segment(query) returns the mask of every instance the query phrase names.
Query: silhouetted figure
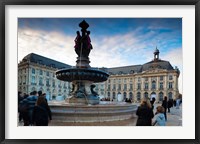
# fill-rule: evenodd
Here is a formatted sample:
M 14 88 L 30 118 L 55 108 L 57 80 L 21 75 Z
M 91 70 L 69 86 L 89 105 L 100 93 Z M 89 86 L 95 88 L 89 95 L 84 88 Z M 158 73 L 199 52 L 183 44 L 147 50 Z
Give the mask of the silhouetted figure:
M 138 117 L 137 121 L 136 126 L 151 126 L 152 124 L 152 119 L 154 116 L 150 101 L 148 100 L 150 99 L 144 98 L 141 103 L 136 112 L 136 114 Z
M 154 104 L 156 99 L 155 98 L 154 96 L 151 101 L 149 102 L 151 102 L 152 110 L 154 110 Z
M 79 57 L 83 57 L 88 58 L 90 51 L 93 47 L 92 48 L 91 40 L 89 34 L 90 36 L 90 31 L 87 31 L 87 29 L 89 26 L 85 20 L 83 20 L 79 25 L 82 29 L 81 28 L 82 34 L 82 36 L 81 36 L 79 31 L 77 31 L 77 35 L 74 41 L 75 41 L 75 45 L 74 47 L 76 52 Z
M 162 105 L 165 109 L 164 112 L 166 122 L 167 120 L 167 116 L 166 112 L 168 107 L 167 97 L 165 96 L 163 101 L 162 104 Z
M 49 120 L 53 119 L 52 118 L 51 115 L 51 111 L 46 101 L 44 96 L 39 96 L 37 100 L 36 104 L 33 111 L 33 122 L 35 126 L 48 126 Z
M 33 125 L 33 121 L 32 116 L 34 107 L 36 102 L 38 98 L 38 92 L 36 91 L 34 91 L 30 94 L 33 94 L 24 99 L 20 102 L 20 112 L 22 112 L 23 122 L 24 120 L 24 126 L 26 126 Z

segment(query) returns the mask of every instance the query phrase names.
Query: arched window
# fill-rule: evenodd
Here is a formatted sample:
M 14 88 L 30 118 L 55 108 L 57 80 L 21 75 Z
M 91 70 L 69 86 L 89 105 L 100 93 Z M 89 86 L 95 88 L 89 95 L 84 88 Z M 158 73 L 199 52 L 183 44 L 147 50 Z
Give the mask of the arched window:
M 144 98 L 148 98 L 148 93 L 146 91 L 144 94 Z
M 163 93 L 161 91 L 159 94 L 159 101 L 163 101 Z
M 123 93 L 124 101 L 126 98 L 126 92 Z
M 115 92 L 113 92 L 113 99 L 115 99 L 116 95 L 115 96 Z
M 107 93 L 108 97 L 109 99 L 110 97 L 110 92 Z
M 172 92 L 169 92 L 168 95 L 168 99 L 173 99 L 173 97 L 171 96 L 173 96 Z
M 141 100 L 141 93 L 139 91 L 137 94 L 137 101 L 140 102 Z
M 129 98 L 132 100 L 133 99 L 133 95 L 131 91 L 129 94 Z

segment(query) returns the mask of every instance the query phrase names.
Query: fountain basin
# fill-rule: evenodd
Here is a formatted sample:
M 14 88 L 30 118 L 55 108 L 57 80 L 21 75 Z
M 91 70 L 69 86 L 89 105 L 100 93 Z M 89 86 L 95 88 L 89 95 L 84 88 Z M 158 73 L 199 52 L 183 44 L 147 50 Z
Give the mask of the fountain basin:
M 110 75 L 105 72 L 100 70 L 89 68 L 67 68 L 69 69 L 64 69 L 57 71 L 56 70 L 56 75 L 57 79 L 70 82 L 75 81 L 85 80 L 95 82 L 103 82 L 107 80 L 109 76 Z
M 52 118 L 54 121 L 61 122 L 99 122 L 112 121 L 116 121 L 130 119 L 135 116 L 135 114 L 137 107 L 136 105 L 123 102 L 100 102 L 100 104 L 96 105 L 86 105 L 74 103 L 64 103 L 66 102 L 60 103 L 53 103 L 49 102 L 49 105 L 51 109 L 52 113 Z

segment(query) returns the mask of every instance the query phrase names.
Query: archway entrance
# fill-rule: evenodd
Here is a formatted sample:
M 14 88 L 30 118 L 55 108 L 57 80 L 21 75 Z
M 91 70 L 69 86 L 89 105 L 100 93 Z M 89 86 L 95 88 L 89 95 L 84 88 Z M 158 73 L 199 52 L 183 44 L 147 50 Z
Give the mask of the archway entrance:
M 156 100 L 156 93 L 154 92 L 152 92 L 150 96 L 150 100 L 152 100 L 153 96 Z

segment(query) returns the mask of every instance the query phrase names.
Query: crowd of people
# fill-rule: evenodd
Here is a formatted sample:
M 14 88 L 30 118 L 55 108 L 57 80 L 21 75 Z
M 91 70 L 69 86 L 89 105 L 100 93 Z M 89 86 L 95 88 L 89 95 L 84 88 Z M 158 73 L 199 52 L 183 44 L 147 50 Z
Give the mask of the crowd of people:
M 154 114 L 154 104 L 156 100 L 155 98 L 152 98 L 151 102 L 149 98 L 143 98 L 140 105 L 137 109 L 136 114 L 138 116 L 136 124 L 136 126 L 164 126 L 166 125 L 167 117 L 167 110 L 169 114 L 170 112 L 170 108 L 174 106 L 175 107 L 178 109 L 180 104 L 182 103 L 182 100 L 179 98 L 175 100 L 169 99 L 168 101 L 167 98 L 165 95 L 163 102 L 162 100 L 162 104 L 156 107 L 156 111 Z
M 29 94 L 31 95 L 23 94 L 20 92 L 18 92 L 18 108 L 19 118 L 19 122 L 23 122 L 24 126 L 47 126 L 51 119 L 52 121 L 51 111 L 46 98 L 46 93 L 42 93 L 42 91 L 34 91 Z

